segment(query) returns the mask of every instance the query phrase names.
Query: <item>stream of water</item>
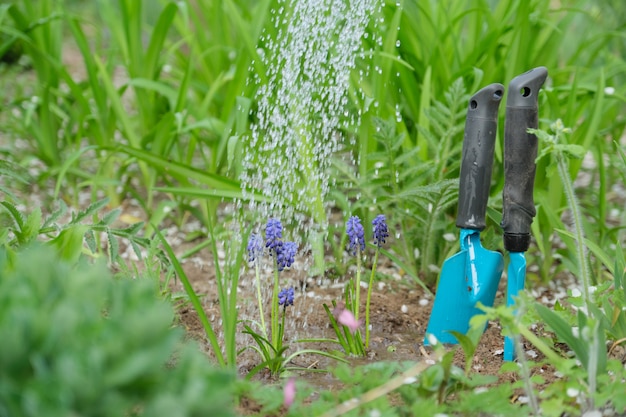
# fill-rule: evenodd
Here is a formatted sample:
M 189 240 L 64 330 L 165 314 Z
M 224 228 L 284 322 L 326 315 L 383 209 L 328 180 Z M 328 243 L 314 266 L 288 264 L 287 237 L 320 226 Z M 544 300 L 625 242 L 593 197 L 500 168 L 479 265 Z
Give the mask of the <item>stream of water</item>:
M 351 75 L 362 52 L 362 41 L 371 18 L 380 13 L 381 0 L 300 0 L 295 2 L 283 0 L 279 2 L 279 8 L 272 11 L 272 20 L 277 34 L 275 38 L 266 35 L 262 38 L 263 46 L 260 51 L 266 71 L 266 82 L 262 83 L 257 73 L 254 80 L 259 86 L 257 95 L 258 107 L 252 116 L 256 119 L 249 139 L 244 146 L 244 168 L 241 177 L 242 189 L 248 196 L 255 190 L 267 198 L 267 202 L 252 202 L 251 209 L 257 212 L 259 220 L 274 217 L 295 225 L 294 238 L 304 232 L 305 236 L 312 231 L 325 233 L 327 226 L 327 208 L 326 197 L 332 185 L 328 172 L 333 154 L 341 149 L 345 139 L 342 131 L 358 126 L 360 120 L 358 112 L 350 111 L 348 95 Z
M 263 235 L 266 222 L 270 218 L 281 219 L 285 232 L 284 239 L 297 241 L 299 247 L 295 262 L 285 279 L 281 273 L 281 286 L 301 281 L 315 275 L 319 278 L 323 273 L 324 241 L 327 235 L 329 206 L 327 200 L 328 193 L 334 185 L 329 174 L 329 168 L 334 154 L 340 151 L 349 138 L 344 132 L 355 131 L 360 124 L 360 111 L 350 104 L 351 82 L 359 59 L 368 59 L 363 50 L 363 39 L 373 33 L 366 30 L 370 24 L 375 28 L 380 22 L 382 0 L 279 0 L 276 8 L 271 11 L 271 21 L 275 29 L 262 35 L 258 49 L 266 74 L 254 73 L 249 82 L 257 84 L 256 105 L 250 115 L 253 119 L 250 133 L 243 144 L 243 167 L 240 179 L 245 200 L 250 200 L 248 208 L 257 222 L 253 227 L 255 232 Z M 288 313 L 291 318 L 300 317 L 303 329 L 307 327 L 307 318 L 313 306 L 307 303 L 295 303 L 306 306 L 302 312 L 296 307 Z M 244 302 L 239 311 L 242 318 L 258 319 L 258 312 L 254 302 Z M 240 281 L 240 288 L 248 294 L 240 299 L 251 299 L 254 283 L 249 272 Z M 289 339 L 298 333 L 293 319 L 287 319 L 286 327 L 297 332 L 290 332 Z M 262 274 L 271 277 L 271 262 L 266 258 Z M 263 297 L 268 303 L 271 298 L 271 286 L 262 289 Z M 265 201 L 253 201 L 249 198 L 256 192 L 265 197 Z M 364 92 L 356 92 L 362 99 Z M 307 291 L 298 295 L 307 297 Z

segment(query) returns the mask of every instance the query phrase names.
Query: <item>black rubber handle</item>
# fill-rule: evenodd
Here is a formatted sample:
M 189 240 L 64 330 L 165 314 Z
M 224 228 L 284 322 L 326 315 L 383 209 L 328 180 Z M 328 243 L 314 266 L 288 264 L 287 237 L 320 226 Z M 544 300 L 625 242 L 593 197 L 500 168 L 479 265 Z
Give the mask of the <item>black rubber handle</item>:
M 460 228 L 480 230 L 485 229 L 485 217 L 490 188 L 497 123 L 498 108 L 503 96 L 504 86 L 496 83 L 484 87 L 470 98 L 465 127 L 459 189 L 459 203 L 456 224 Z
M 537 139 L 535 135 L 527 132 L 528 128 L 538 128 L 538 93 L 548 74 L 546 67 L 538 67 L 516 77 L 510 82 L 506 107 L 504 146 L 504 163 L 505 183 L 503 193 L 503 216 L 501 225 L 504 231 L 504 246 L 507 251 L 514 252 L 524 252 L 529 248 L 531 237 L 531 225 L 536 212 L 533 196 L 533 191 L 536 167 L 535 160 L 537 156 Z

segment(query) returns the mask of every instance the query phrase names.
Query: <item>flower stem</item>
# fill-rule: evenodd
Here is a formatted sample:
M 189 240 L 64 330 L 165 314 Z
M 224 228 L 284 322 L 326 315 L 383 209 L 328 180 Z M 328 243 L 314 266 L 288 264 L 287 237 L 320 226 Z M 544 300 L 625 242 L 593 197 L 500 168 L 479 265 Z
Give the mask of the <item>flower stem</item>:
M 278 343 L 275 347 L 278 352 L 282 349 L 282 344 L 284 337 L 285 323 L 286 309 L 286 305 L 285 305 L 282 312 L 281 319 L 281 324 L 279 328 L 279 332 Z
M 272 294 L 271 309 L 271 315 L 270 319 L 271 321 L 272 343 L 273 346 L 276 347 L 278 343 L 279 335 L 279 326 L 278 322 L 279 318 L 279 307 L 278 303 L 279 283 L 279 276 L 276 253 L 274 253 L 274 286 Z
M 366 331 L 365 344 L 365 348 L 369 348 L 370 330 L 370 306 L 372 289 L 373 281 L 375 274 L 379 254 L 381 250 L 376 250 L 369 282 L 367 294 L 365 314 L 366 314 L 366 318 L 365 327 Z
M 589 313 L 589 306 L 592 300 L 589 289 L 590 285 L 590 281 L 586 247 L 584 241 L 582 219 L 578 202 L 574 192 L 572 182 L 569 176 L 569 171 L 567 162 L 562 154 L 557 154 L 557 162 L 558 170 L 572 215 L 573 221 L 573 226 L 576 243 L 576 253 L 578 260 L 580 271 L 580 275 L 582 282 L 582 287 L 583 302 Z
M 357 260 L 357 270 L 354 282 L 354 289 L 355 294 L 354 305 L 353 307 L 354 309 L 353 313 L 356 321 L 358 321 L 359 317 L 360 303 L 360 292 L 361 270 L 361 251 L 358 247 L 356 252 Z
M 265 324 L 263 306 L 261 290 L 260 277 L 260 269 L 259 260 L 255 260 L 256 286 L 257 284 L 257 297 L 259 308 L 260 321 L 261 325 L 261 329 L 263 336 L 267 338 L 267 329 Z

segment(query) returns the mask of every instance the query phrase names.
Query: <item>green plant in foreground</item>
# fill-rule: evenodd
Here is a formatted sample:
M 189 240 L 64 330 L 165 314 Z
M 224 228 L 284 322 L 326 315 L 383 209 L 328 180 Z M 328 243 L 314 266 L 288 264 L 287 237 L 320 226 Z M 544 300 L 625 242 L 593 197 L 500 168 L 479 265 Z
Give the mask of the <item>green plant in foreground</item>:
M 477 329 L 467 336 L 462 335 L 462 347 L 467 357 L 465 371 L 453 364 L 454 351 L 448 351 L 441 345 L 435 345 L 435 353 L 432 358 L 415 363 L 398 361 L 370 363 L 366 365 L 340 364 L 332 370 L 333 375 L 341 385 L 341 389 L 321 390 L 317 387 L 310 387 L 303 381 L 296 381 L 295 400 L 287 411 L 287 416 L 303 416 L 330 417 L 371 415 L 394 416 L 447 414 L 452 415 L 529 415 L 528 409 L 508 401 L 517 384 L 503 384 L 486 387 L 496 381 L 496 377 L 471 373 L 472 359 L 483 328 Z M 271 415 L 281 409 L 283 397 L 277 390 L 254 385 L 247 388 L 248 395 L 262 406 L 260 415 Z M 317 398 L 311 402 L 313 392 Z
M 85 415 L 90 416 L 234 416 L 230 396 L 235 376 L 228 372 L 215 369 L 195 345 L 184 343 L 182 329 L 172 327 L 174 313 L 170 304 L 155 297 L 152 283 L 147 280 L 114 279 L 103 265 L 72 264 L 59 259 L 50 247 L 35 245 L 11 255 L 0 249 L 0 384 L 0 417 Z
M 533 414 L 557 417 L 562 416 L 564 412 L 573 415 L 579 415 L 585 412 L 610 407 L 618 413 L 626 412 L 626 399 L 616 392 L 623 392 L 623 381 L 626 376 L 626 370 L 620 360 L 608 359 L 601 320 L 593 315 L 588 316 L 580 310 L 574 315 L 562 308 L 557 311 L 553 311 L 522 294 L 517 301 L 517 315 L 512 307 L 500 306 L 493 308 L 482 307 L 486 314 L 475 316 L 472 320 L 472 328 L 483 328 L 489 320 L 500 320 L 504 336 L 522 337 L 536 348 L 545 358 L 542 362 L 534 363 L 526 361 L 526 355 L 520 344 L 516 343 L 518 363 L 504 363 L 501 371 L 514 371 L 520 373 L 522 384 L 531 403 Z M 530 376 L 530 368 L 537 367 L 541 368 L 546 364 L 561 374 L 560 378 L 537 392 L 536 385 L 546 383 L 539 375 Z M 554 332 L 555 337 L 552 339 L 537 335 L 528 327 L 532 324 L 527 319 L 537 320 L 538 318 Z M 574 354 L 572 357 L 555 345 L 556 342 L 565 343 Z M 519 312 L 525 312 L 520 317 Z

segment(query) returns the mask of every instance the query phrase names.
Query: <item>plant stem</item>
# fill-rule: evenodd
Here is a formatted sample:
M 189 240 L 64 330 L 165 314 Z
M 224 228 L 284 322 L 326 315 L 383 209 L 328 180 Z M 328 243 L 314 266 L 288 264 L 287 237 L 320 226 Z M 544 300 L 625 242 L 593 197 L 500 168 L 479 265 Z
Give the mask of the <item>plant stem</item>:
M 355 293 L 354 303 L 353 307 L 354 311 L 353 312 L 355 318 L 358 322 L 359 317 L 360 303 L 360 292 L 361 270 L 361 251 L 359 247 L 357 247 L 357 254 L 356 252 L 357 260 L 357 270 L 354 282 L 354 287 L 353 289 Z
M 259 311 L 261 327 L 262 332 L 263 336 L 267 338 L 267 329 L 265 324 L 263 306 L 261 290 L 260 277 L 260 269 L 259 260 L 255 258 L 254 264 L 255 262 L 255 269 L 257 289 L 257 298 L 259 307 Z
M 588 321 L 587 325 L 591 331 L 592 337 L 589 348 L 589 356 L 587 369 L 588 371 L 589 394 L 587 397 L 589 410 L 595 409 L 594 398 L 597 388 L 598 358 L 600 349 L 605 349 L 605 346 L 601 346 L 598 339 L 598 331 L 605 331 L 599 329 L 600 321 L 594 321 L 593 329 L 590 327 Z
M 518 332 L 513 337 L 514 348 L 516 352 L 517 360 L 520 366 L 520 370 L 524 385 L 524 389 L 529 399 L 529 404 L 535 415 L 540 415 L 540 410 L 536 396 L 533 390 L 532 382 L 530 378 L 531 375 L 521 341 Z M 515 322 L 518 327 L 522 326 L 519 319 L 523 314 L 524 307 L 520 307 L 515 314 Z
M 559 175 L 561 179 L 573 220 L 573 225 L 576 243 L 576 255 L 578 259 L 581 281 L 582 279 L 582 289 L 583 301 L 587 312 L 589 312 L 589 306 L 591 302 L 591 295 L 589 291 L 590 283 L 589 270 L 587 260 L 587 251 L 584 242 L 582 219 L 578 202 L 574 192 L 572 182 L 569 176 L 569 169 L 565 157 L 561 154 L 556 154 Z
M 272 342 L 272 346 L 276 347 L 278 343 L 279 335 L 278 322 L 279 308 L 278 303 L 279 281 L 279 274 L 278 269 L 276 252 L 274 250 L 274 286 L 272 294 L 271 309 L 271 316 L 270 318 L 271 322 Z
M 375 274 L 378 259 L 380 250 L 376 250 L 369 282 L 367 294 L 365 314 L 366 314 L 366 320 L 365 325 L 366 331 L 365 344 L 365 348 L 369 348 L 370 328 L 370 305 L 372 289 L 373 281 Z

